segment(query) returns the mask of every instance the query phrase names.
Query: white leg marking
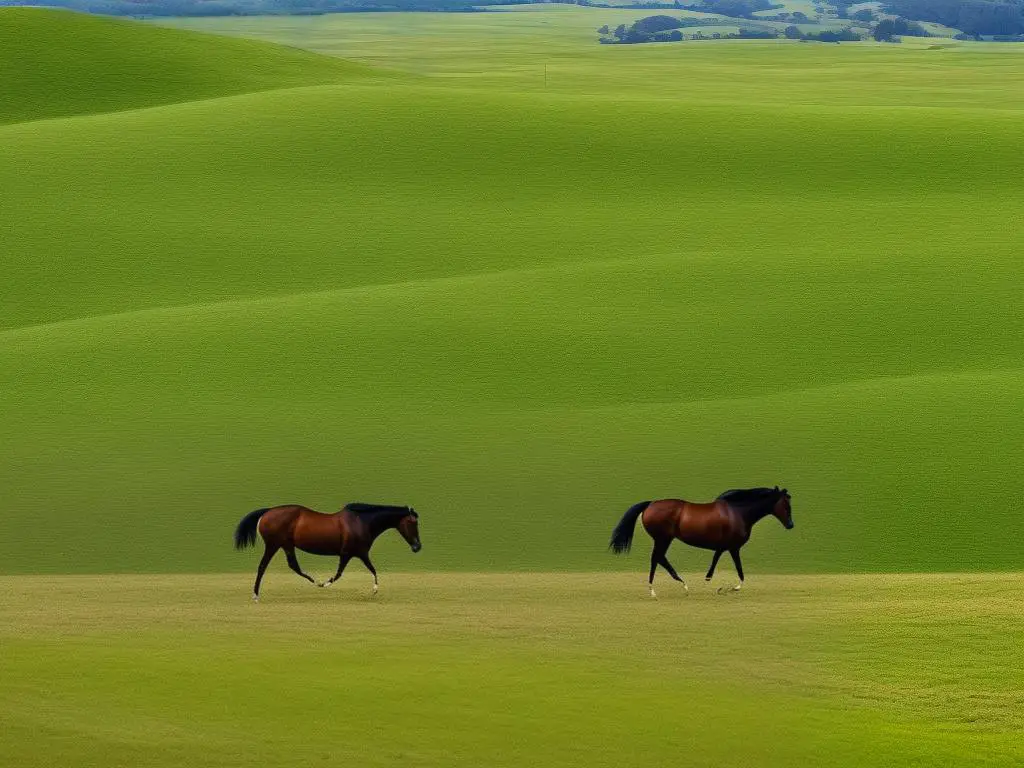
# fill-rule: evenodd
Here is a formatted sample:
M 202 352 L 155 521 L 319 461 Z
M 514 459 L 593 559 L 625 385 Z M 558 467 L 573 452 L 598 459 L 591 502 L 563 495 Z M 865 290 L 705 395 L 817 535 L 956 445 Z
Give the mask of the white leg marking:
M 684 589 L 686 594 L 688 595 L 689 594 L 689 590 L 687 585 L 684 580 L 683 585 Z
M 740 591 L 740 590 L 742 586 L 742 582 L 739 582 L 733 589 L 733 591 Z
M 258 594 L 254 593 L 252 597 L 252 601 L 255 603 L 258 603 L 260 598 Z
M 657 596 L 652 584 L 649 584 L 649 588 L 651 598 L 656 598 Z

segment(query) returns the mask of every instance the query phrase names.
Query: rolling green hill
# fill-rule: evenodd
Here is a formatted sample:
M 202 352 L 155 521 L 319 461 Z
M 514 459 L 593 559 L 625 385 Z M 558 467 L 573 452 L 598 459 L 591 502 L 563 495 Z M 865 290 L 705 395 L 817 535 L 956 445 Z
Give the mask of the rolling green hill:
M 42 8 L 0 8 L 0 70 L 3 74 L 3 91 L 0 97 L 0 123 L 120 110 L 262 90 L 351 80 L 365 74 L 363 68 L 344 61 L 316 56 L 304 51 L 247 40 L 226 40 L 179 30 L 171 30 L 114 19 Z
M 7 535 L 0 537 L 0 571 L 205 571 L 254 568 L 254 557 L 230 551 L 231 528 L 251 508 L 292 501 L 327 510 L 354 499 L 414 504 L 421 513 L 425 551 L 414 559 L 390 539 L 377 558 L 382 569 L 644 569 L 646 544 L 628 560 L 605 554 L 608 532 L 628 505 L 649 497 L 708 498 L 726 487 L 783 483 L 794 493 L 795 531 L 763 523 L 745 555 L 748 572 L 1019 569 L 1020 543 L 1004 533 L 1024 488 L 1021 441 L 1024 356 L 1018 233 L 1023 130 L 1014 101 L 992 109 L 993 73 L 1024 72 L 1024 58 L 1008 54 L 771 44 L 635 53 L 562 39 L 563 50 L 589 45 L 547 92 L 511 65 L 534 30 L 507 14 L 488 14 L 501 73 L 474 78 L 459 66 L 416 82 L 396 79 L 270 90 L 213 99 L 205 86 L 158 108 L 0 126 L 0 187 L 14 204 L 0 207 L 5 276 L 0 324 L 0 471 Z M 827 66 L 828 87 L 788 100 L 782 87 Z M 895 106 L 896 95 L 919 80 L 934 85 L 931 105 Z M 680 546 L 669 554 L 681 572 L 704 571 L 708 557 Z M 865 81 L 863 65 L 906 60 L 902 75 Z M 742 80 L 742 105 L 717 86 L 752 66 L 765 75 Z M 351 72 L 346 63 L 297 53 L 316 72 Z M 236 52 L 234 39 L 190 36 L 198 44 Z M 118 22 L 119 35 L 179 34 Z M 430 37 L 418 34 L 396 56 L 399 65 Z M 394 24 L 356 16 L 323 24 Z M 252 55 L 282 56 L 280 48 L 252 44 Z M 364 48 L 363 62 L 393 63 Z M 307 556 L 311 570 L 333 567 Z

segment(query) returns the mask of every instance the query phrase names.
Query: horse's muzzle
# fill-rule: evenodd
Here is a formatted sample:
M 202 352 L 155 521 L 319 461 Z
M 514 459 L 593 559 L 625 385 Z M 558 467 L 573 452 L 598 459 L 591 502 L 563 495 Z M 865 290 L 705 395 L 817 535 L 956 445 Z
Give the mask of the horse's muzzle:
M 418 553 L 422 548 L 422 544 L 418 541 L 412 545 L 411 548 L 413 553 Z
M 788 521 L 784 524 L 786 529 L 789 530 L 794 528 L 794 524 L 792 520 Z

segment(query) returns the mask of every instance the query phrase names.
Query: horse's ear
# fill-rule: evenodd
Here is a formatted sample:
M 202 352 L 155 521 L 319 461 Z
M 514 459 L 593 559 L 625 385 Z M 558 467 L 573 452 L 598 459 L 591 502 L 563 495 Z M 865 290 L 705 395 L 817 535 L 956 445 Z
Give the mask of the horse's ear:
M 780 490 L 778 485 L 777 484 L 774 488 L 775 491 L 778 492 Z

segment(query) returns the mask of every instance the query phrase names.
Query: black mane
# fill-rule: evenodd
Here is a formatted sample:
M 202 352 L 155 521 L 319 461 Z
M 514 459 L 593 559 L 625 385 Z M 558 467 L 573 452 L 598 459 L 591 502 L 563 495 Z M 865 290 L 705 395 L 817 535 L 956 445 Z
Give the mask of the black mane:
M 406 506 L 400 506 L 363 503 L 349 503 L 344 507 L 362 518 L 374 518 L 380 515 L 389 514 L 396 514 L 411 515 L 418 517 L 417 513 L 411 508 Z
M 784 492 L 777 488 L 761 488 L 743 489 L 730 489 L 720 494 L 717 498 L 737 506 L 749 506 L 777 500 Z

